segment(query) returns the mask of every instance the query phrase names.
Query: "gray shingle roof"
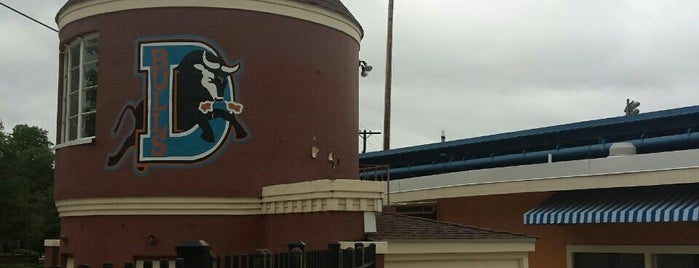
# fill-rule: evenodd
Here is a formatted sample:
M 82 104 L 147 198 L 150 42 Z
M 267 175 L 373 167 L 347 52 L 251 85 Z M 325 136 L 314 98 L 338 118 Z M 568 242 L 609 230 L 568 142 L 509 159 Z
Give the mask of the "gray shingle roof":
M 413 240 L 436 239 L 456 239 L 479 240 L 531 240 L 536 237 L 526 235 L 482 228 L 467 225 L 445 222 L 422 218 L 409 216 L 386 212 L 376 214 L 377 232 L 368 237 L 373 240 Z

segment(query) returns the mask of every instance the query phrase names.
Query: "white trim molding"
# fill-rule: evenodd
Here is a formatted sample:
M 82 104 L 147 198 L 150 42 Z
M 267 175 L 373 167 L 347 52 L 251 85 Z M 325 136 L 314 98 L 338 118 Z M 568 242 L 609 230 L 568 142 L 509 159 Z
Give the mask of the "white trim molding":
M 526 253 L 535 251 L 535 238 L 524 238 L 522 239 L 510 239 L 503 241 L 499 241 L 491 239 L 457 239 L 449 240 L 445 239 L 441 240 L 389 240 L 388 249 L 387 254 L 406 254 L 410 255 L 417 254 L 434 254 L 438 253 L 449 254 L 472 253 L 490 253 L 519 252 Z
M 60 30 L 68 24 L 91 16 L 121 11 L 140 9 L 175 7 L 202 7 L 213 8 L 246 10 L 266 13 L 290 17 L 303 20 L 333 28 L 349 35 L 359 43 L 363 35 L 361 27 L 349 19 L 338 13 L 315 5 L 305 4 L 300 2 L 285 0 L 202 0 L 195 1 L 188 0 L 91 0 L 72 4 L 57 15 L 56 20 Z
M 95 198 L 64 200 L 57 200 L 56 204 L 60 217 L 91 216 L 118 215 L 255 215 L 260 213 L 261 206 L 258 198 L 226 198 L 204 197 L 125 197 L 121 198 Z
M 54 146 L 54 150 L 56 150 L 67 147 L 93 143 L 95 138 L 94 136 L 90 137 L 82 138 L 79 139 L 68 141 L 61 143 L 58 144 Z
M 44 242 L 44 247 L 59 247 L 60 245 L 60 240 L 58 239 L 45 239 Z
M 202 197 L 126 197 L 104 198 L 89 198 L 57 200 L 56 205 L 60 217 L 126 215 L 253 215 L 334 211 L 371 212 L 381 211 L 385 186 L 383 182 L 363 181 L 355 179 L 325 179 L 313 181 L 262 187 L 262 198 Z
M 330 211 L 381 211 L 382 203 L 382 199 L 385 187 L 384 182 L 365 181 L 350 179 L 344 179 L 330 180 L 327 179 L 263 187 L 262 192 L 262 214 L 269 214 L 311 212 Z

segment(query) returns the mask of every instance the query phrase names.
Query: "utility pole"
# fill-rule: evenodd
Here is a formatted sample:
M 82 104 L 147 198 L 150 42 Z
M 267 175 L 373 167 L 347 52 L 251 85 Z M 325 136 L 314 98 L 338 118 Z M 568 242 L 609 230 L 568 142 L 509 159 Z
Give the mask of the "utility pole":
M 389 0 L 388 9 L 387 32 L 386 66 L 385 89 L 385 97 L 384 120 L 384 130 L 383 149 L 387 151 L 390 147 L 390 126 L 391 104 L 391 92 L 392 52 L 392 40 L 393 22 L 393 18 L 394 0 Z
M 381 134 L 381 132 L 376 132 L 369 130 L 370 131 L 364 130 L 362 131 L 360 131 L 359 134 L 363 140 L 363 146 L 362 153 L 365 153 L 366 151 L 366 140 L 370 135 L 375 134 Z

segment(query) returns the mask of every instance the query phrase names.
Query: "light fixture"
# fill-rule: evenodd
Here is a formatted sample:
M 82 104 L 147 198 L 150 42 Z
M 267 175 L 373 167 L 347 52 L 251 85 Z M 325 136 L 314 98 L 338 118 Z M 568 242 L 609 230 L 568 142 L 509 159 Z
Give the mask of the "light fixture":
M 368 65 L 368 63 L 362 60 L 360 60 L 359 63 L 359 67 L 360 67 L 362 71 L 361 72 L 361 76 L 364 77 L 368 76 L 368 73 L 374 68 L 370 65 Z
M 626 116 L 627 115 L 635 115 L 640 113 L 640 110 L 637 108 L 640 106 L 640 102 L 627 99 L 626 106 L 624 110 Z
M 156 236 L 152 234 L 151 234 L 147 237 L 147 241 L 149 245 L 154 245 L 158 243 L 158 240 Z

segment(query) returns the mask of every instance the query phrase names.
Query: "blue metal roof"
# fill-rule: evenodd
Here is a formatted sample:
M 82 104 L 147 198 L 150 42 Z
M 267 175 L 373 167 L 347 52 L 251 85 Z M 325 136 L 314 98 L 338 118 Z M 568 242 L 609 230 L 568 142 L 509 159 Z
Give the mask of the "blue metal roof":
M 604 157 L 608 155 L 608 147 L 614 142 L 635 141 L 638 153 L 647 153 L 663 151 L 699 148 L 699 143 L 694 136 L 682 139 L 681 134 L 690 134 L 699 130 L 699 105 L 683 108 L 673 109 L 628 116 L 622 116 L 553 126 L 472 138 L 359 154 L 360 165 L 390 165 L 392 179 L 472 169 L 528 164 L 541 161 L 541 159 L 531 159 L 536 153 L 569 152 L 556 155 L 556 161 Z M 394 171 L 401 168 L 406 170 L 419 167 L 420 173 L 408 172 L 395 176 Z M 446 170 L 441 167 L 448 164 L 471 161 L 471 164 L 461 164 Z M 652 138 L 652 142 L 642 142 Z

